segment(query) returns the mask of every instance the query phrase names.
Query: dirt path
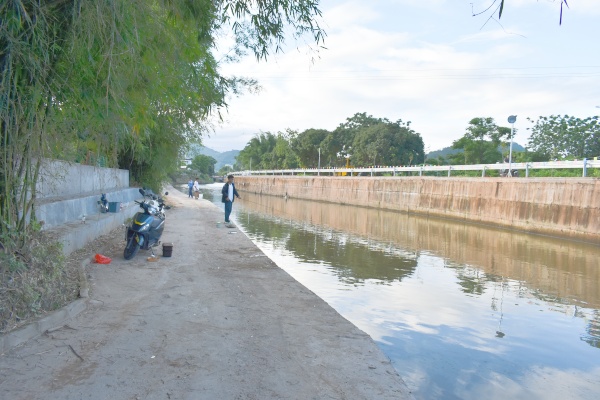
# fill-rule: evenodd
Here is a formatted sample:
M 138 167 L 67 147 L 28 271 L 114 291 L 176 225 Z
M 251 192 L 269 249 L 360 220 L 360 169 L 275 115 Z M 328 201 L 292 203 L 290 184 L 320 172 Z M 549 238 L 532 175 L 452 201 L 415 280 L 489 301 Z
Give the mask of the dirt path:
M 323 301 L 294 280 L 260 252 L 247 237 L 236 229 L 218 228 L 216 222 L 222 220 L 222 212 L 207 201 L 189 199 L 183 194 L 173 190 L 169 198 L 174 207 L 168 213 L 163 242 L 174 242 L 173 257 L 147 262 L 148 252 L 142 250 L 131 262 L 123 259 L 123 233 L 118 230 L 106 245 L 105 254 L 114 260 L 110 265 L 90 264 L 87 269 L 91 291 L 87 309 L 62 327 L 16 348 L 0 357 L 0 397 L 10 399 L 397 399 L 411 398 L 408 390 L 387 359 L 368 336 L 343 318 Z

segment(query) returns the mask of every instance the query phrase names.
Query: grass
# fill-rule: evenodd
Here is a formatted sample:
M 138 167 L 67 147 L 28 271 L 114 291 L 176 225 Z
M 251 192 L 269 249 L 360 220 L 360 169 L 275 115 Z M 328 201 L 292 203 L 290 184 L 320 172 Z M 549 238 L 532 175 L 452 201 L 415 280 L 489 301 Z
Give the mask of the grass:
M 61 244 L 45 237 L 40 231 L 31 235 L 29 242 L 31 251 L 27 258 L 19 253 L 11 254 L 4 252 L 0 252 L 0 334 L 8 332 L 20 326 L 33 318 L 40 316 L 64 306 L 78 297 L 79 291 L 79 281 L 77 268 L 68 265 L 62 251 Z

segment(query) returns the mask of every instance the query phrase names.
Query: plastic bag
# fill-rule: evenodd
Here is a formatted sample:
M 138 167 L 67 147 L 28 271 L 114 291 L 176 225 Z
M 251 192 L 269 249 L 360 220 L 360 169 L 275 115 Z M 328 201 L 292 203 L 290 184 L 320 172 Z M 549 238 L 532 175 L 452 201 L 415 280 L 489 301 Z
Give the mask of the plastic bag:
M 106 256 L 100 254 L 96 254 L 95 257 L 95 262 L 99 264 L 110 264 L 112 260 L 112 259 Z

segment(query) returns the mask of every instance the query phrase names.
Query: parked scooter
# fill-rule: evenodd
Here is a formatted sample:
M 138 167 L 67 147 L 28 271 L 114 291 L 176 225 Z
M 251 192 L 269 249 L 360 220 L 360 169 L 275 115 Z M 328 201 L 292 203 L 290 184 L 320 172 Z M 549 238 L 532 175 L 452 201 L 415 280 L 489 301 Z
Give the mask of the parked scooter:
M 514 170 L 510 171 L 508 169 L 504 169 L 506 170 L 501 171 L 501 177 L 507 177 L 511 176 L 513 177 L 517 177 L 519 176 L 519 172 L 518 170 Z M 512 171 L 512 176 L 511 174 Z
M 139 189 L 144 198 L 142 201 L 135 201 L 143 211 L 136 213 L 132 220 L 131 225 L 128 226 L 125 238 L 127 243 L 124 252 L 124 258 L 128 260 L 132 259 L 137 253 L 140 248 L 147 250 L 150 249 L 154 257 L 153 247 L 160 245 L 160 238 L 164 229 L 165 215 L 164 210 L 170 209 L 170 206 L 166 206 L 162 197 L 156 195 L 150 190 Z M 168 195 L 167 191 L 164 196 Z
M 109 207 L 108 200 L 105 193 L 102 193 L 101 198 L 97 203 L 98 203 L 100 210 L 101 213 L 106 213 L 109 211 Z

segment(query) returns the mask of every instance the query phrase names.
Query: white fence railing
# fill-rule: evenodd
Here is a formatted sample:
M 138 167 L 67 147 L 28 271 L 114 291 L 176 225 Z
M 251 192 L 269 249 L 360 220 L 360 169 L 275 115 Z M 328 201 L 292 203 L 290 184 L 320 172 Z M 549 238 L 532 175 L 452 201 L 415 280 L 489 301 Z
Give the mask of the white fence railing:
M 366 176 L 371 176 L 391 173 L 393 176 L 407 172 L 418 172 L 420 177 L 426 172 L 445 172 L 449 178 L 453 171 L 481 171 L 481 176 L 486 177 L 486 171 L 496 170 L 502 173 L 509 170 L 514 171 L 525 171 L 525 177 L 529 177 L 529 171 L 533 170 L 548 169 L 578 169 L 582 171 L 582 177 L 586 177 L 588 169 L 593 168 L 600 168 L 600 160 L 589 160 L 588 159 L 573 161 L 553 161 L 543 162 L 507 163 L 464 165 L 429 165 L 385 167 L 381 166 L 357 168 L 283 169 L 244 171 L 233 172 L 233 175 L 241 176 L 254 175 L 318 175 L 329 176 L 347 174 Z

